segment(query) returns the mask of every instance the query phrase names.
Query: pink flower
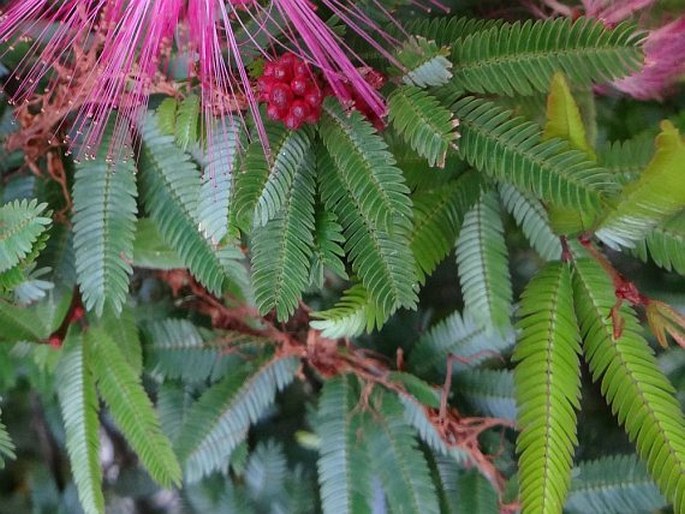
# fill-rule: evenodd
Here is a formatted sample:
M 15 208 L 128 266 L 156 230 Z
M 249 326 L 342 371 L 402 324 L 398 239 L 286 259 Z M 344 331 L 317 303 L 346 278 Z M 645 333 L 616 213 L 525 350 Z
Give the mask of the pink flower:
M 614 87 L 638 99 L 661 99 L 685 73 L 685 14 L 674 21 L 650 32 L 644 45 L 645 61 L 641 70 L 625 78 L 613 82 Z
M 31 41 L 31 48 L 10 79 L 18 83 L 14 101 L 27 102 L 38 92 L 45 95 L 56 94 L 57 85 L 71 87 L 70 107 L 59 114 L 60 125 L 68 114 L 75 114 L 75 128 L 83 137 L 87 154 L 99 143 L 111 111 L 117 110 L 114 146 L 121 147 L 129 125 L 146 109 L 151 92 L 175 92 L 163 73 L 173 51 L 189 56 L 192 75 L 199 83 L 207 127 L 216 126 L 215 118 L 231 113 L 241 116 L 245 109 L 255 119 L 263 143 L 266 138 L 261 122 L 252 80 L 247 71 L 242 51 L 244 45 L 252 45 L 268 60 L 275 59 L 275 53 L 292 52 L 322 72 L 332 91 L 344 103 L 351 104 L 350 92 L 364 99 L 377 116 L 385 115 L 385 104 L 381 95 L 366 81 L 358 67 L 364 63 L 319 16 L 310 0 L 273 0 L 267 5 L 250 0 L 64 0 L 15 0 L 0 18 L 0 36 L 3 42 Z M 322 0 L 322 4 L 384 56 L 392 58 L 379 42 L 394 43 L 352 0 Z M 38 84 L 48 78 L 52 79 L 46 91 L 37 91 Z M 280 35 L 267 33 L 266 25 L 276 26 Z

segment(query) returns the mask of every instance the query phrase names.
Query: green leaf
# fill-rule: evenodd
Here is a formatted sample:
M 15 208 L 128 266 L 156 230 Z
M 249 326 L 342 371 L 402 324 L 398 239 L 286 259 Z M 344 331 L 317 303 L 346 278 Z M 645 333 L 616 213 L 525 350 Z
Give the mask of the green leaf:
M 106 309 L 98 323 L 102 330 L 110 335 L 122 352 L 130 366 L 132 367 L 136 374 L 141 374 L 143 367 L 143 359 L 142 348 L 136 319 L 133 307 L 129 305 L 125 304 L 119 314 L 110 309 Z
M 176 120 L 178 105 L 178 101 L 174 98 L 169 97 L 164 99 L 156 109 L 156 113 L 160 129 L 163 132 L 167 135 L 174 135 L 176 131 Z
M 666 120 L 661 125 L 662 130 L 656 139 L 656 150 L 655 155 L 636 181 L 627 185 L 622 192 L 617 205 L 602 221 L 596 234 L 605 243 L 615 248 L 622 246 L 632 247 L 638 241 L 644 238 L 653 228 L 685 207 L 685 183 L 682 179 L 682 164 L 685 159 L 685 142 L 676 127 Z
M 131 265 L 137 208 L 136 200 L 137 194 L 135 175 L 135 165 L 132 160 L 118 161 L 115 165 L 109 156 L 111 135 L 107 133 L 94 159 L 84 160 L 77 164 L 73 189 L 74 214 L 73 219 L 74 245 L 77 279 L 85 308 L 101 316 L 106 306 L 120 313 L 128 293 L 130 276 L 133 271 Z
M 202 183 L 197 208 L 198 229 L 213 245 L 217 245 L 228 234 L 229 214 L 229 207 L 234 175 L 238 169 L 238 158 L 242 149 L 243 129 L 240 121 L 227 117 L 215 126 L 208 136 L 207 145 L 203 158 L 203 170 Z
M 318 471 L 322 509 L 324 514 L 360 514 L 372 512 L 369 503 L 371 496 L 371 464 L 368 453 L 360 440 L 360 434 L 363 438 L 361 415 L 354 412 L 360 393 L 355 377 L 343 375 L 326 381 L 321 392 L 316 420 L 316 432 L 321 440 L 321 448 L 318 461 Z
M 6 427 L 2 422 L 0 417 L 0 471 L 5 467 L 5 459 L 16 459 L 15 446 L 11 439 Z M 2 411 L 0 409 L 0 416 L 2 415 Z
M 311 132 L 307 130 L 293 131 L 287 130 L 280 122 L 266 122 L 265 127 L 269 144 L 269 156 L 266 155 L 261 141 L 254 141 L 248 147 L 241 167 L 236 179 L 232 209 L 235 224 L 248 233 L 254 225 L 259 226 L 264 224 L 279 212 L 285 197 L 285 192 L 290 188 L 294 176 L 311 145 Z
M 450 315 L 434 326 L 412 346 L 407 362 L 408 368 L 417 375 L 424 376 L 436 371 L 442 374 L 446 372 L 448 355 L 454 355 L 462 361 L 454 363 L 455 369 L 463 369 L 468 366 L 474 366 L 511 346 L 513 342 L 513 333 L 509 333 L 504 337 L 498 333 L 489 331 L 485 326 L 475 320 L 471 314 L 455 312 Z
M 576 433 L 577 417 L 576 412 L 580 407 L 580 351 L 579 330 L 574 311 L 570 269 L 566 263 L 550 262 L 530 282 L 522 295 L 518 327 L 521 333 L 514 352 L 516 393 L 518 413 L 517 419 L 520 432 L 516 442 L 519 455 L 519 481 L 522 512 L 561 514 L 570 483 L 573 454 L 578 442 Z
M 589 160 L 583 152 L 568 148 L 567 142 L 557 139 L 543 141 L 541 131 L 537 125 L 519 118 L 512 118 L 511 112 L 485 100 L 468 97 L 456 103 L 453 108 L 461 123 L 460 154 L 472 165 L 500 181 L 508 183 L 525 193 L 531 193 L 541 200 L 568 207 L 592 212 L 599 211 L 605 203 L 604 195 L 613 193 L 615 186 L 612 174 Z
M 473 406 L 478 413 L 493 417 L 515 421 L 517 416 L 514 375 L 511 370 L 466 369 L 455 374 L 453 391 L 462 396 Z
M 388 99 L 389 119 L 395 128 L 418 154 L 426 158 L 430 166 L 445 167 L 445 162 L 448 150 L 456 147 L 456 141 L 460 137 L 456 129 L 459 122 L 449 110 L 440 104 L 437 99 L 425 91 L 413 86 L 401 86 L 394 91 Z
M 498 199 L 493 190 L 482 194 L 481 198 L 465 216 L 463 225 L 456 243 L 456 257 L 460 282 L 465 308 L 474 318 L 487 326 L 495 328 L 504 332 L 510 327 L 510 318 L 512 307 L 512 297 L 511 278 L 508 266 L 507 253 L 504 237 L 504 229 L 500 213 Z
M 161 430 L 160 423 L 153 406 L 143 387 L 141 379 L 127 361 L 122 351 L 107 332 L 100 327 L 91 327 L 85 335 L 85 340 L 92 353 L 90 364 L 96 379 L 99 393 L 107 405 L 114 420 L 129 444 L 139 457 L 141 462 L 152 478 L 165 487 L 181 485 L 181 469 L 171 447 L 171 443 Z
M 465 215 L 480 198 L 482 181 L 478 174 L 474 170 L 464 174 L 456 180 L 428 190 L 419 191 L 413 195 L 414 211 L 414 224 L 411 236 L 411 248 L 417 263 L 419 279 L 423 283 L 430 274 L 435 270 L 437 266 L 449 253 L 453 249 Z
M 582 462 L 574 470 L 574 476 L 566 505 L 566 511 L 573 514 L 601 513 L 606 514 L 634 514 L 659 511 L 666 507 L 667 503 L 650 477 L 644 464 L 632 455 L 604 457 L 593 461 Z
M 140 174 L 143 200 L 151 218 L 155 223 L 164 242 L 175 250 L 196 278 L 214 294 L 221 295 L 226 277 L 226 270 L 214 247 L 199 231 L 196 216 L 201 184 L 199 171 L 188 155 L 175 146 L 171 137 L 163 134 L 160 130 L 154 117 L 148 116 L 141 126 L 143 144 L 140 161 Z
M 447 47 L 440 47 L 433 41 L 418 36 L 410 37 L 397 54 L 397 59 L 403 66 L 402 83 L 409 85 L 414 85 L 420 87 L 437 86 L 447 83 L 453 76 L 451 71 L 452 63 L 446 56 L 450 54 Z
M 371 423 L 365 430 L 365 441 L 369 454 L 373 456 L 372 464 L 375 472 L 380 478 L 391 512 L 396 513 L 436 514 L 440 512 L 435 489 L 424 455 L 418 448 L 414 429 L 407 424 L 404 418 L 404 407 L 393 392 L 377 390 L 377 401 L 381 404 L 379 413 L 370 419 Z
M 269 148 L 273 152 L 270 157 L 273 161 L 268 169 L 269 173 L 263 188 L 257 200 L 254 216 L 254 226 L 262 226 L 279 215 L 292 199 L 294 184 L 299 173 L 301 173 L 304 166 L 312 167 L 312 131 L 305 128 L 295 131 L 287 130 L 284 125 L 280 124 L 272 127 L 269 136 L 270 142 L 275 141 L 275 147 Z M 246 173 L 250 173 L 252 168 L 248 168 Z
M 281 201 L 280 211 L 263 226 L 254 231 L 252 241 L 252 250 L 253 278 L 256 304 L 263 315 L 275 307 L 277 319 L 286 320 L 295 310 L 303 292 L 309 284 L 310 272 L 310 257 L 313 247 L 315 179 L 311 153 L 302 159 L 287 190 L 281 192 L 284 196 Z
M 388 316 L 399 306 L 414 308 L 417 298 L 415 288 L 417 284 L 413 259 L 409 247 L 410 214 L 405 214 L 404 202 L 410 202 L 398 169 L 388 163 L 394 162 L 385 150 L 379 152 L 370 151 L 369 155 L 374 156 L 374 163 L 361 164 L 355 157 L 351 160 L 344 158 L 345 153 L 338 153 L 339 163 L 334 162 L 326 152 L 319 152 L 320 192 L 326 207 L 337 215 L 345 236 L 345 250 L 352 263 L 352 267 L 383 316 Z M 401 203 L 401 211 L 390 217 L 390 231 L 378 225 L 377 216 L 387 217 L 388 213 L 383 206 L 382 195 L 376 195 L 376 187 L 386 190 L 388 198 L 397 197 L 393 203 Z M 372 148 L 385 148 L 385 144 L 371 137 L 370 127 L 364 126 L 364 131 L 356 135 L 362 146 L 373 143 Z M 372 169 L 379 165 L 371 174 L 380 173 L 377 183 L 373 177 L 359 172 L 358 166 L 368 166 Z M 331 125 L 330 144 L 335 147 L 344 138 L 339 134 L 333 138 L 334 127 Z M 363 123 L 355 112 L 350 119 L 353 126 L 361 128 Z M 376 158 L 388 159 L 382 164 L 375 162 Z M 366 144 L 361 143 L 363 133 L 367 136 Z
M 37 311 L 18 307 L 0 298 L 0 327 L 2 327 L 0 334 L 0 341 L 10 342 L 27 341 L 40 341 L 47 338 L 50 334 L 50 327 L 46 326 L 41 318 L 37 318 Z
M 638 178 L 643 169 L 648 165 L 654 154 L 654 139 L 653 135 L 650 131 L 624 141 L 617 141 L 605 144 L 598 149 L 598 162 L 612 173 L 618 176 L 619 181 L 622 183 L 630 182 Z
M 591 159 L 595 160 L 594 151 L 588 142 L 586 131 L 579 108 L 572 94 L 565 77 L 562 73 L 556 72 L 552 77 L 550 92 L 547 98 L 547 104 L 546 121 L 543 133 L 543 139 L 560 138 L 568 141 L 572 148 L 585 152 Z
M 503 20 L 494 18 L 487 19 L 481 18 L 472 18 L 461 16 L 440 16 L 438 17 L 413 19 L 407 25 L 407 31 L 411 34 L 419 35 L 427 39 L 432 40 L 439 46 L 443 46 L 459 44 L 461 40 L 472 34 L 480 33 L 493 27 L 500 26 L 505 22 Z
M 16 200 L 0 207 L 0 273 L 5 271 L 15 266 L 23 259 L 31 253 L 34 244 L 52 222 L 49 217 L 42 216 L 48 205 L 44 203 L 38 204 L 38 200 L 32 200 Z
M 90 368 L 93 360 L 90 344 L 78 333 L 72 331 L 65 341 L 55 375 L 58 397 L 66 434 L 66 447 L 81 506 L 87 514 L 106 512 L 102 487 L 103 476 L 100 464 L 100 448 L 98 411 L 99 407 L 95 384 Z
M 504 206 L 513 216 L 526 238 L 541 257 L 546 260 L 555 260 L 561 257 L 562 249 L 560 239 L 553 233 L 547 212 L 541 202 L 529 194 L 522 193 L 510 185 L 504 184 L 499 187 L 500 197 Z
M 345 113 L 337 103 L 329 99 L 325 103 L 325 110 L 320 123 L 320 134 L 333 163 L 337 176 L 353 199 L 364 218 L 374 227 L 390 231 L 397 217 L 411 219 L 411 203 L 401 170 L 395 166 L 395 161 L 387 146 L 368 121 L 358 112 Z
M 348 277 L 343 260 L 344 250 L 341 245 L 345 240 L 342 234 L 342 228 L 333 212 L 327 210 L 319 203 L 315 209 L 315 216 L 313 240 L 313 247 L 311 256 L 310 277 L 310 284 L 320 289 L 324 287 L 326 268 L 345 281 Z
M 639 455 L 647 464 L 648 469 L 664 495 L 674 503 L 674 512 L 681 512 L 685 507 L 685 420 L 674 394 L 674 389 L 658 366 L 656 359 L 643 336 L 634 312 L 624 303 L 616 313 L 623 321 L 619 336 L 615 338 L 612 310 L 616 304 L 613 282 L 598 262 L 593 259 L 580 258 L 575 261 L 574 288 L 576 309 L 583 336 L 583 348 L 593 379 L 601 384 L 601 391 L 630 438 L 635 444 Z
M 669 271 L 673 270 L 681 275 L 685 275 L 685 209 L 667 222 L 662 226 L 657 227 L 651 231 L 645 240 L 638 242 L 633 251 L 644 261 L 649 257 L 657 265 Z
M 380 329 L 392 313 L 381 311 L 362 284 L 355 284 L 345 291 L 337 304 L 328 310 L 311 313 L 311 317 L 316 319 L 310 321 L 310 325 L 313 329 L 320 330 L 324 337 L 332 339 L 355 337 L 365 332 L 370 332 L 375 329 Z
M 553 72 L 563 71 L 574 86 L 589 86 L 594 82 L 598 83 L 607 82 L 626 75 L 640 67 L 642 55 L 639 47 L 642 35 L 630 24 L 621 24 L 612 29 L 607 28 L 601 21 L 587 18 L 571 19 L 563 17 L 545 20 L 508 23 L 493 26 L 488 29 L 471 34 L 453 47 L 452 51 L 454 82 L 465 90 L 480 93 L 492 93 L 513 96 L 517 94 L 525 95 L 547 91 Z
M 200 108 L 200 99 L 198 95 L 194 94 L 190 94 L 178 105 L 174 127 L 174 132 L 177 145 L 184 150 L 198 142 L 199 138 Z
M 266 409 L 272 405 L 277 392 L 285 388 L 292 380 L 299 366 L 299 360 L 291 357 L 284 358 L 276 357 L 263 364 L 251 374 L 244 366 L 207 390 L 190 409 L 187 416 L 187 422 L 183 427 L 179 436 L 177 445 L 179 456 L 184 463 L 186 481 L 195 482 L 214 471 L 220 470 L 225 467 L 232 452 L 245 437 L 250 426 L 258 421 Z
M 133 266 L 141 268 L 146 268 L 164 270 L 176 269 L 185 267 L 184 262 L 173 249 L 164 242 L 161 237 L 154 221 L 149 218 L 141 218 L 137 220 L 135 237 L 133 244 Z

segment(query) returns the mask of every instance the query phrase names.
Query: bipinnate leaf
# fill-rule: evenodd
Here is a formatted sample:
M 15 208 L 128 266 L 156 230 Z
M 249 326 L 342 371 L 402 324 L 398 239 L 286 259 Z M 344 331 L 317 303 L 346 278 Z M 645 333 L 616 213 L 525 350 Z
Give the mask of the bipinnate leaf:
M 43 215 L 47 207 L 46 203 L 39 204 L 35 199 L 30 201 L 26 200 L 16 200 L 0 207 L 0 273 L 10 269 L 16 265 L 24 258 L 31 253 L 34 244 L 51 223 L 51 219 Z
M 180 466 L 172 449 L 170 441 L 161 429 L 159 420 L 152 403 L 144 389 L 140 377 L 129 363 L 119 347 L 102 327 L 91 327 L 85 335 L 85 341 L 91 352 L 91 367 L 97 383 L 98 392 L 105 402 L 113 419 L 151 477 L 164 487 L 176 486 L 180 485 L 182 475 Z
M 319 399 L 316 432 L 321 441 L 318 463 L 318 473 L 323 514 L 363 514 L 372 512 L 370 504 L 371 495 L 371 465 L 368 453 L 363 445 L 364 434 L 359 413 L 354 412 L 358 402 L 360 391 L 358 381 L 354 376 L 342 375 L 330 379 L 325 382 Z
M 298 359 L 291 357 L 274 357 L 252 372 L 244 365 L 208 389 L 188 411 L 186 422 L 178 435 L 177 446 L 179 456 L 184 465 L 186 481 L 195 482 L 207 475 L 225 467 L 232 452 L 245 438 L 251 425 L 257 422 L 267 408 L 273 404 L 276 393 L 284 388 L 292 381 L 299 366 Z
M 100 448 L 98 411 L 99 407 L 94 378 L 91 371 L 92 361 L 92 353 L 89 342 L 83 338 L 81 334 L 72 330 L 65 341 L 56 371 L 56 380 L 57 392 L 66 434 L 66 447 L 80 502 L 86 514 L 105 513 L 105 504 L 102 488 L 103 475 L 100 463 Z
M 577 442 L 576 428 L 577 420 L 576 410 L 580 408 L 580 345 L 579 330 L 573 307 L 573 294 L 569 265 L 557 261 L 548 263 L 529 283 L 522 296 L 518 326 L 521 332 L 512 358 L 516 361 L 515 377 L 519 432 L 518 440 L 520 495 L 523 513 L 561 514 L 570 483 L 573 453 Z
M 418 154 L 427 159 L 429 165 L 444 168 L 448 150 L 455 147 L 459 135 L 456 129 L 459 123 L 452 113 L 433 96 L 427 92 L 415 86 L 403 86 L 396 89 L 388 99 L 389 119 L 395 128 Z
M 74 179 L 73 194 L 74 211 L 73 222 L 75 262 L 78 282 L 85 308 L 101 316 L 106 306 L 111 308 L 116 312 L 120 312 L 128 294 L 130 276 L 134 272 L 131 265 L 136 226 L 137 204 L 136 168 L 132 159 L 114 162 L 109 157 L 109 132 L 94 159 L 83 160 L 78 164 Z
M 630 438 L 664 496 L 673 502 L 674 512 L 685 511 L 685 420 L 673 387 L 659 367 L 632 309 L 624 304 L 618 308 L 612 281 L 600 264 L 595 259 L 581 258 L 574 261 L 574 295 L 577 314 L 583 339 L 583 351 L 594 380 L 600 384 L 601 391 Z M 620 327 L 613 326 L 620 319 Z

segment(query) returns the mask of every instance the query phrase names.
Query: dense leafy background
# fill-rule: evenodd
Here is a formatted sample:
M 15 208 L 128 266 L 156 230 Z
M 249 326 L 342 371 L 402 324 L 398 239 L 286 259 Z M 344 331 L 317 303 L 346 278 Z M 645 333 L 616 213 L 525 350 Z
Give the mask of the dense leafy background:
M 434 16 L 398 6 L 397 14 L 412 35 L 396 53 L 401 70 L 375 58 L 360 41 L 351 42 L 392 80 L 385 87 L 389 108 L 388 126 L 381 133 L 359 112 L 348 113 L 329 97 L 319 123 L 294 132 L 268 121 L 269 158 L 249 127 L 236 120 L 217 127 L 211 145 L 204 142 L 197 95 L 179 101 L 154 97 L 148 114 L 131 129 L 136 157 L 111 165 L 105 148 L 83 163 L 60 153 L 69 201 L 44 157 L 35 161 L 37 174 L 27 170 L 23 152 L 0 150 L 0 512 L 119 512 L 428 513 L 561 512 L 578 513 L 685 512 L 685 350 L 674 344 L 663 349 L 641 324 L 646 309 L 617 301 L 618 271 L 644 294 L 679 309 L 685 308 L 685 140 L 685 94 L 681 88 L 664 102 L 637 102 L 604 87 L 602 95 L 592 88 L 639 68 L 643 34 L 628 22 L 609 30 L 591 19 L 532 21 L 525 10 L 481 2 L 458 5 L 451 16 Z M 9 106 L 0 105 L 0 137 L 6 140 L 20 129 Z M 677 315 L 661 308 L 651 326 L 677 327 Z M 12 68 L 21 56 L 22 48 L 6 53 L 3 63 Z M 72 317 L 81 304 L 87 312 L 83 319 Z

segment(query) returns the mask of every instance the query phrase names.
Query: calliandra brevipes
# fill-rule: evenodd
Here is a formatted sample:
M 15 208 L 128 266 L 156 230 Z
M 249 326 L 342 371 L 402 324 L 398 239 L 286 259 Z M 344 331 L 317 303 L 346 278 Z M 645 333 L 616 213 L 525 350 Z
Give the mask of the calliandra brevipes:
M 199 87 L 205 124 L 209 131 L 223 123 L 233 126 L 232 117 L 249 115 L 254 121 L 260 139 L 265 143 L 266 135 L 261 121 L 255 81 L 248 71 L 248 64 L 257 57 L 269 62 L 286 53 L 292 53 L 324 78 L 330 92 L 348 106 L 353 104 L 353 98 L 363 98 L 370 110 L 379 118 L 387 114 L 384 99 L 363 74 L 364 63 L 319 14 L 319 10 L 332 14 L 385 58 L 392 59 L 391 48 L 398 43 L 352 0 L 319 0 L 320 7 L 309 0 L 230 0 L 63 0 L 14 0 L 0 16 L 0 40 L 10 51 L 17 42 L 31 47 L 9 76 L 13 102 L 27 102 L 37 94 L 50 96 L 57 74 L 63 86 L 71 87 L 69 105 L 59 114 L 55 133 L 62 132 L 67 119 L 73 133 L 79 136 L 80 157 L 89 157 L 95 154 L 111 115 L 116 110 L 114 136 L 110 142 L 114 154 L 125 142 L 129 126 L 145 111 L 151 93 L 160 91 L 158 85 L 182 55 L 188 72 L 185 80 Z M 376 0 L 369 4 L 392 20 L 392 15 Z M 79 68 L 78 58 L 85 55 L 91 57 Z M 175 87 L 173 81 L 168 81 L 167 93 Z

